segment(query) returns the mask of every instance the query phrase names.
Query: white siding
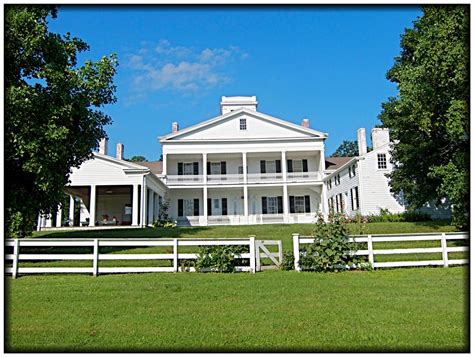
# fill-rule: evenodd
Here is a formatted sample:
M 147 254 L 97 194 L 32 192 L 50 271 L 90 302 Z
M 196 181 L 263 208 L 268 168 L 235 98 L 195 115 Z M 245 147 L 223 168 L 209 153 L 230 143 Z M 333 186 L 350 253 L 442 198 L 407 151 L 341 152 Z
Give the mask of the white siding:
M 71 186 L 87 186 L 92 184 L 99 185 L 108 185 L 112 184 L 117 185 L 124 185 L 137 183 L 141 183 L 141 176 L 133 175 L 126 175 L 123 170 L 123 168 L 116 164 L 100 159 L 92 159 L 85 162 L 78 168 L 74 168 L 70 176 Z
M 355 164 L 357 165 L 357 162 L 353 162 L 353 163 L 343 169 L 339 171 L 334 175 L 331 178 L 332 187 L 327 189 L 327 197 L 328 201 L 333 196 L 334 207 L 334 211 L 337 212 L 336 207 L 336 195 L 343 193 L 342 194 L 344 206 L 344 213 L 350 216 L 354 216 L 358 210 L 352 210 L 351 199 L 351 189 L 355 187 L 359 187 L 359 206 L 361 206 L 361 196 L 359 179 L 360 171 L 358 166 L 356 169 L 356 173 L 354 177 L 349 177 L 349 167 Z M 335 175 L 336 177 L 339 172 L 340 178 L 340 184 L 338 185 L 335 184 Z M 326 183 L 328 180 L 326 178 Z

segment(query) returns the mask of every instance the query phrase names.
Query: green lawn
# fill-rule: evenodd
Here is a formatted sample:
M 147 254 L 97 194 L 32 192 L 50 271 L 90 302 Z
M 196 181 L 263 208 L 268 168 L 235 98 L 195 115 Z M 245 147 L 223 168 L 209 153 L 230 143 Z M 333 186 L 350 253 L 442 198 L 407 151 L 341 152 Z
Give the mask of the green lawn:
M 106 275 L 97 277 L 73 275 L 24 276 L 17 279 L 6 278 L 6 349 L 11 352 L 30 351 L 266 351 L 468 351 L 468 270 L 464 267 L 447 268 L 424 268 L 381 270 L 372 272 L 308 273 L 269 271 L 256 274 L 197 274 L 191 273 Z

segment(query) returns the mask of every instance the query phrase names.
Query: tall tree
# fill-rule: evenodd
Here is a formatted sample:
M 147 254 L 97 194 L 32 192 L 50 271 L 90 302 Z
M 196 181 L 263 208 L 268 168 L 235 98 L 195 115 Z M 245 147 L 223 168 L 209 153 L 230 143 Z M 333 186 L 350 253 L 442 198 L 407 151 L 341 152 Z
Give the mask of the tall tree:
M 357 141 L 354 141 L 344 140 L 340 146 L 337 149 L 330 157 L 347 157 L 358 156 L 359 152 L 358 151 L 358 146 Z
M 468 183 L 469 171 L 469 37 L 469 6 L 423 6 L 423 16 L 415 20 L 413 29 L 406 29 L 401 39 L 401 55 L 395 58 L 395 65 L 387 72 L 387 78 L 398 85 L 398 95 L 382 105 L 383 110 L 379 117 L 384 125 L 390 129 L 392 138 L 397 144 L 393 146 L 392 159 L 395 169 L 390 176 L 392 192 L 403 192 L 408 203 L 415 207 L 419 207 L 428 201 L 448 198 L 453 206 L 453 224 L 464 226 L 468 224 L 469 199 Z
M 146 162 L 148 161 L 144 156 L 138 155 L 140 156 L 134 156 L 129 159 L 127 159 L 127 161 L 134 162 Z
M 32 5 L 5 5 L 5 187 L 5 225 L 8 235 L 22 236 L 31 232 L 39 211 L 47 213 L 53 210 L 63 197 L 71 167 L 77 167 L 85 160 L 90 158 L 100 139 L 106 135 L 103 127 L 111 122 L 111 118 L 100 110 L 103 105 L 115 102 L 113 79 L 117 63 L 115 55 L 103 57 L 98 62 L 87 61 L 81 66 L 77 66 L 77 53 L 88 50 L 88 45 L 83 41 L 68 34 L 62 36 L 48 31 L 48 19 L 56 17 L 58 9 L 54 6 Z

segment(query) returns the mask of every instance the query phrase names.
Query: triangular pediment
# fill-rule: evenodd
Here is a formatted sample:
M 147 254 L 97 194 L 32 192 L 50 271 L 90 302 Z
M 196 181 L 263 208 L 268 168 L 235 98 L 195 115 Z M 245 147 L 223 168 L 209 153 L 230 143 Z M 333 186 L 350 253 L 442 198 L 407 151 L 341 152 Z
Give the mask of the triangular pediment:
M 326 138 L 327 134 L 312 129 L 297 125 L 263 113 L 244 108 L 242 108 L 217 117 L 161 138 L 161 142 L 172 141 L 185 141 L 189 140 L 194 141 L 233 140 L 270 139 Z

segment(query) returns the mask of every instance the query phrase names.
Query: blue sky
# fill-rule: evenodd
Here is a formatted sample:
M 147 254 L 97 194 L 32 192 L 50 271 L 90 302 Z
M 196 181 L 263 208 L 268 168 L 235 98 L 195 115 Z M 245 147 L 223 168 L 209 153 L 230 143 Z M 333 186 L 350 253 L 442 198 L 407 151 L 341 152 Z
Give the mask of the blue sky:
M 118 72 L 115 80 L 117 87 L 117 103 L 104 109 L 113 119 L 113 124 L 106 128 L 109 138 L 109 152 L 114 156 L 116 143 L 120 142 L 125 145 L 125 156 L 142 155 L 151 161 L 160 157 L 161 148 L 157 138 L 170 132 L 172 122 L 177 121 L 184 128 L 218 115 L 220 96 L 243 95 L 257 95 L 259 111 L 299 124 L 302 118 L 310 118 L 310 128 L 329 133 L 326 143 L 326 155 L 331 154 L 344 139 L 355 140 L 358 127 L 365 127 L 369 135 L 371 127 L 379 123 L 377 117 L 381 110 L 381 103 L 396 94 L 396 86 L 384 77 L 400 51 L 400 36 L 422 12 L 419 6 L 386 6 L 240 7 L 72 6 L 59 8 L 58 18 L 50 21 L 50 31 L 63 34 L 67 32 L 86 41 L 90 46 L 90 51 L 80 56 L 80 60 L 89 59 L 96 60 L 109 53 L 117 53 L 119 60 Z

